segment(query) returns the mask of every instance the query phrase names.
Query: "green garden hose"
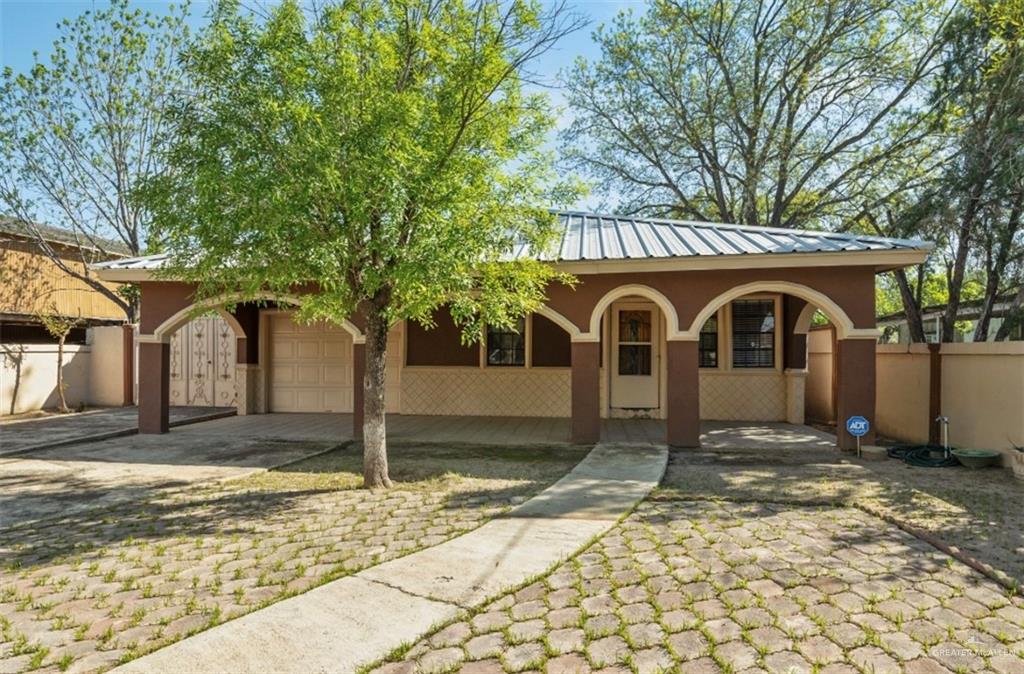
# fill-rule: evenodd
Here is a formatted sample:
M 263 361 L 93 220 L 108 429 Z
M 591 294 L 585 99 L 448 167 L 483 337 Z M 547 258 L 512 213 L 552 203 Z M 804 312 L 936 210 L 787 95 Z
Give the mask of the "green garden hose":
M 888 448 L 887 455 L 891 458 L 899 459 L 912 466 L 929 467 L 951 467 L 960 465 L 957 459 L 943 447 L 934 445 L 898 445 Z

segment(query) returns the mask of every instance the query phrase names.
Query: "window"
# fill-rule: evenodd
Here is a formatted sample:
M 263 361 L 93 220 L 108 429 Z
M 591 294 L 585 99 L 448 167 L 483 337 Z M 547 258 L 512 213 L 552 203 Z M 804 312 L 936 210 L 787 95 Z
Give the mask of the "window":
M 704 368 L 718 368 L 718 319 L 717 314 L 707 320 L 700 332 L 699 339 L 699 367 Z
M 488 326 L 487 333 L 487 365 L 492 366 L 525 366 L 525 319 L 520 318 L 517 323 L 514 330 L 509 330 Z
M 618 375 L 628 375 L 649 376 L 651 372 L 652 338 L 652 317 L 650 311 L 638 310 L 621 310 L 619 317 Z
M 737 368 L 773 368 L 775 364 L 775 300 L 737 300 L 732 303 L 732 367 Z

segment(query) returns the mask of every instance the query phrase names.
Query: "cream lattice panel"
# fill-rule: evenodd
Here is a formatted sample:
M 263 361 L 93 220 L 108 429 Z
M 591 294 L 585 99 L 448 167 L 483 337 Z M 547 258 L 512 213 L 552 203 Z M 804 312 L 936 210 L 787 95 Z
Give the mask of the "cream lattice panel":
M 786 388 L 784 376 L 780 373 L 763 374 L 731 373 L 700 373 L 700 410 L 702 419 L 711 420 L 778 421 L 786 421 Z
M 401 393 L 402 414 L 443 415 L 568 417 L 571 413 L 571 378 L 569 369 L 427 368 L 403 368 L 401 375 Z

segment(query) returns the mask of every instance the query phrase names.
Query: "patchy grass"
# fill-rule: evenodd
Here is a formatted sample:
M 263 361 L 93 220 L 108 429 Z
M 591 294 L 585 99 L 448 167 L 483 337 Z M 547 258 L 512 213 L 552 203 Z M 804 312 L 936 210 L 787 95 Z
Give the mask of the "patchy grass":
M 725 452 L 719 453 L 680 451 L 672 453 L 666 476 L 653 499 L 698 499 L 778 502 L 809 505 L 859 505 L 917 527 L 958 548 L 1024 584 L 1024 485 L 1002 469 L 972 471 L 964 468 L 933 468 L 911 467 L 894 460 L 879 462 L 861 462 L 842 454 L 825 452 L 811 458 L 805 453 Z
M 388 450 L 389 470 L 396 489 L 411 491 L 444 492 L 459 492 L 521 486 L 524 492 L 534 492 L 547 486 L 572 469 L 588 452 L 590 448 L 569 446 L 518 446 L 514 447 L 438 444 L 391 444 Z M 362 454 L 360 446 L 350 446 L 328 452 L 293 464 L 228 483 L 232 488 L 268 491 L 308 491 L 357 489 L 362 486 Z
M 390 447 L 392 490 L 364 491 L 361 486 L 362 457 L 358 447 L 338 449 L 274 470 L 205 487 L 161 492 L 143 502 L 88 511 L 75 518 L 0 533 L 0 672 L 12 668 L 10 658 L 32 654 L 30 666 L 64 670 L 75 667 L 81 658 L 90 657 L 89 669 L 102 671 L 230 619 L 374 565 L 440 543 L 478 527 L 561 478 L 588 452 L 584 447 L 492 447 L 433 445 L 400 445 Z M 15 624 L 49 624 L 46 649 L 15 630 Z

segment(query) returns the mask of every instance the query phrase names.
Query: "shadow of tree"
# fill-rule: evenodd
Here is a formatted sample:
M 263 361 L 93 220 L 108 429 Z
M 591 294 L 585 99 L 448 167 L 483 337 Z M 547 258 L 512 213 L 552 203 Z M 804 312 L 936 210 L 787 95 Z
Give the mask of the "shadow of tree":
M 814 457 L 799 453 L 715 452 L 678 451 L 671 453 L 668 471 L 657 496 L 661 498 L 688 498 L 770 502 L 803 505 L 861 505 L 922 530 L 1022 584 L 1024 580 L 1024 491 L 1012 477 L 1000 470 L 972 471 L 961 468 L 939 469 L 910 467 L 892 460 L 875 464 L 842 455 L 823 453 Z
M 367 508 L 409 492 L 443 496 L 440 512 L 452 512 L 508 505 L 522 501 L 566 474 L 587 451 L 576 448 L 493 448 L 414 445 L 392 449 L 395 490 L 376 492 L 361 491 L 361 453 L 357 447 L 342 448 L 270 471 L 201 489 L 180 480 L 166 480 L 144 485 L 108 486 L 71 478 L 54 485 L 46 476 L 0 475 L 0 508 L 13 517 L 19 511 L 35 513 L 34 519 L 0 530 L 0 566 L 24 568 L 48 564 L 119 545 L 188 537 L 250 535 L 270 520 L 288 518 L 324 506 L 312 503 L 318 497 L 339 496 L 343 506 Z M 17 485 L 16 495 L 6 488 Z

